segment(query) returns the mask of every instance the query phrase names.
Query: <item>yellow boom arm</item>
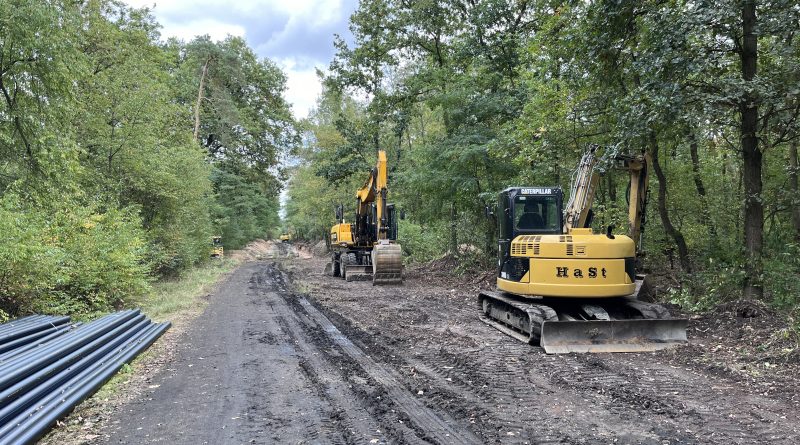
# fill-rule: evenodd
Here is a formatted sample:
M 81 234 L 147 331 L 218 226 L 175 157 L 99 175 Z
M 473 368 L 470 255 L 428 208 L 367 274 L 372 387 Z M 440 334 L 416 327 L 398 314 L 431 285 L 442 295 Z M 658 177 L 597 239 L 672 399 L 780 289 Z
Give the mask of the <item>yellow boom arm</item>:
M 590 223 L 589 218 L 601 172 L 597 167 L 600 162 L 596 155 L 598 146 L 592 144 L 582 157 L 573 177 L 570 198 L 564 211 L 564 233 L 569 233 L 572 229 L 588 227 Z M 648 179 L 647 168 L 649 161 L 649 155 L 626 156 L 622 155 L 614 155 L 611 160 L 628 172 L 630 177 L 629 203 L 628 216 L 629 221 L 628 236 L 635 242 L 637 254 L 639 251 L 647 197 Z
M 387 238 L 388 230 L 386 215 L 387 193 L 387 159 L 385 151 L 381 150 L 378 153 L 378 159 L 376 167 L 371 170 L 370 175 L 362 188 L 358 190 L 356 195 L 358 199 L 357 213 L 359 216 L 368 212 L 372 202 L 376 203 L 376 212 L 377 236 L 379 240 Z
M 569 233 L 571 229 L 578 228 L 584 228 L 588 226 L 588 221 L 600 175 L 596 168 L 597 160 L 595 153 L 597 146 L 593 144 L 584 154 L 573 176 L 570 197 L 564 212 L 565 215 L 563 233 Z

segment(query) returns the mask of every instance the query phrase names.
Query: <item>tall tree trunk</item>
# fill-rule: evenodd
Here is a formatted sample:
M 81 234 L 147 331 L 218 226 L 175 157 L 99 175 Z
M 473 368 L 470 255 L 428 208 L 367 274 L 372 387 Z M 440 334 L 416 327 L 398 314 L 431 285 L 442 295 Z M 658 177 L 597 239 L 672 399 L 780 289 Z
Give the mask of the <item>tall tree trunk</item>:
M 753 93 L 748 89 L 740 105 L 744 193 L 744 229 L 746 264 L 743 291 L 745 299 L 759 299 L 763 297 L 763 284 L 762 280 L 763 266 L 762 250 L 763 246 L 764 213 L 762 199 L 762 153 L 758 145 L 757 133 L 758 117 L 758 108 Z M 757 74 L 757 60 L 756 9 L 754 0 L 748 0 L 743 3 L 742 10 L 743 38 L 740 54 L 743 78 L 748 86 Z
M 691 161 L 692 165 L 693 178 L 698 195 L 700 199 L 701 209 L 701 215 L 707 227 L 710 239 L 709 244 L 712 250 L 716 248 L 717 232 L 716 227 L 711 218 L 711 213 L 708 205 L 706 189 L 701 175 L 697 139 L 693 131 L 689 130 L 688 135 Z
M 196 143 L 199 137 L 200 117 L 200 112 L 201 104 L 203 99 L 204 85 L 211 57 L 209 56 L 206 60 L 203 66 L 198 90 L 198 94 L 195 109 L 195 122 L 193 136 Z
M 453 255 L 458 255 L 457 232 L 457 215 L 455 203 L 451 201 L 450 212 L 450 250 Z
M 798 194 L 799 190 L 798 183 L 798 144 L 796 140 L 791 142 L 789 149 L 789 177 L 791 196 L 791 204 L 792 224 L 794 231 L 794 238 L 796 243 L 800 243 L 800 206 L 798 203 Z
M 663 227 L 666 233 L 675 243 L 677 247 L 680 265 L 682 270 L 687 273 L 692 273 L 691 263 L 689 257 L 688 248 L 684 237 L 681 232 L 674 227 L 670 218 L 666 202 L 667 196 L 667 180 L 659 162 L 659 147 L 654 134 L 652 132 L 649 137 L 649 142 L 651 154 L 651 161 L 658 180 L 658 210 Z
M 616 207 L 617 203 L 617 199 L 616 182 L 614 179 L 613 172 L 610 171 L 606 173 L 606 177 L 608 193 L 610 204 L 611 207 Z

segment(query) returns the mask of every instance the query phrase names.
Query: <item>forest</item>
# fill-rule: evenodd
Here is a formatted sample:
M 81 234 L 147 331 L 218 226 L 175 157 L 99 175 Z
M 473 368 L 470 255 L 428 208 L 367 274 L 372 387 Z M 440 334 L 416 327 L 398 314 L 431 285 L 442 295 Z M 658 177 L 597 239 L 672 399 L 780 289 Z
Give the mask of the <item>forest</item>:
M 219 42 L 203 36 L 187 42 L 159 37 L 159 25 L 147 9 L 133 9 L 116 0 L 54 1 L 3 0 L 0 4 L 0 232 L 4 238 L 0 246 L 0 321 L 12 315 L 36 312 L 90 315 L 130 304 L 130 299 L 147 291 L 154 280 L 175 275 L 209 259 L 212 236 L 221 235 L 226 248 L 233 249 L 279 230 L 279 192 L 286 172 L 279 165 L 286 148 L 298 143 L 301 137 L 284 95 L 286 76 L 272 61 L 260 59 L 241 37 L 231 37 Z
M 640 1 L 466 0 L 362 0 L 350 18 L 351 37 L 334 37 L 336 52 L 328 67 L 318 72 L 324 88 L 310 117 L 297 121 L 284 97 L 287 77 L 273 61 L 259 58 L 242 37 L 163 39 L 151 10 L 131 8 L 116 0 L 4 1 L 0 2 L 0 229 L 5 237 L 0 247 L 0 319 L 20 313 L 93 313 L 120 307 L 161 278 L 175 276 L 209 259 L 211 236 L 221 235 L 228 250 L 290 230 L 299 239 L 324 240 L 340 203 L 352 213 L 355 191 L 363 182 L 379 148 L 389 154 L 390 197 L 403 211 L 399 237 L 408 264 L 450 258 L 459 273 L 491 269 L 496 260 L 496 226 L 485 214 L 500 190 L 512 185 L 569 187 L 572 173 L 586 147 L 594 143 L 622 153 L 647 153 L 651 158 L 650 195 L 644 240 L 646 269 L 663 283 L 663 298 L 691 310 L 705 310 L 724 302 L 742 299 L 760 302 L 799 315 L 800 201 L 798 194 L 798 141 L 800 137 L 800 7 L 796 0 Z M 626 177 L 609 170 L 603 177 L 595 204 L 595 229 L 626 226 Z M 279 216 L 281 190 L 286 190 L 284 221 Z
M 398 237 L 409 262 L 425 262 L 449 256 L 463 273 L 492 267 L 496 260 L 496 227 L 484 214 L 502 188 L 514 185 L 569 187 L 572 172 L 589 143 L 628 153 L 647 153 L 651 156 L 650 195 L 644 241 L 646 269 L 663 283 L 662 298 L 690 310 L 706 310 L 732 300 L 754 301 L 800 315 L 800 198 L 798 194 L 798 138 L 800 131 L 800 6 L 796 0 L 638 1 L 440 0 L 362 0 L 349 21 L 353 39 L 336 38 L 336 55 L 325 72 L 319 72 L 325 87 L 314 112 L 300 124 L 304 137 L 288 182 L 287 226 L 306 239 L 323 239 L 334 220 L 334 206 L 342 202 L 352 214 L 355 190 L 365 181 L 379 148 L 388 151 L 390 199 L 407 213 Z M 626 177 L 609 170 L 603 177 L 595 204 L 595 228 L 626 227 Z

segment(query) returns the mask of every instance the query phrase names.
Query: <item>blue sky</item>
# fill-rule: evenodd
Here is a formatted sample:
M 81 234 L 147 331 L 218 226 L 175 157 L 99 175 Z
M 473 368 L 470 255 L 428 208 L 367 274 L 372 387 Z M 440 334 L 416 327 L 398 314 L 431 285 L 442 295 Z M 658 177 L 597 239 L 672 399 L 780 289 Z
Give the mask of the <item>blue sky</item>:
M 208 34 L 215 40 L 223 39 L 229 34 L 243 37 L 259 56 L 270 58 L 283 68 L 288 77 L 286 97 L 298 118 L 305 117 L 314 104 L 321 88 L 315 73 L 316 68 L 326 69 L 334 53 L 333 34 L 340 34 L 349 40 L 348 19 L 357 6 L 358 0 L 235 0 L 230 2 L 209 0 L 123 0 L 131 6 L 140 7 L 145 6 L 150 7 L 162 27 L 162 37 L 174 36 L 186 40 L 198 35 Z

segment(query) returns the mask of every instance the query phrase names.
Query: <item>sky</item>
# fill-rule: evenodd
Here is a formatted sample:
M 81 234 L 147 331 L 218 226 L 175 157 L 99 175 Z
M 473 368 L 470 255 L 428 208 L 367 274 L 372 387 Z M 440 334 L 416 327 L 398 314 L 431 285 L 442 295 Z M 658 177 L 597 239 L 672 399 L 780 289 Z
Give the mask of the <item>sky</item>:
M 195 36 L 207 34 L 214 40 L 224 39 L 228 34 L 243 37 L 259 56 L 272 59 L 284 70 L 288 78 L 285 96 L 297 118 L 306 117 L 321 91 L 321 85 L 315 73 L 316 68 L 326 69 L 334 54 L 333 42 L 334 34 L 339 34 L 349 41 L 348 19 L 357 6 L 358 0 L 235 0 L 231 1 L 209 0 L 123 0 L 133 7 L 150 7 L 162 28 L 162 38 L 175 37 L 189 41 Z

